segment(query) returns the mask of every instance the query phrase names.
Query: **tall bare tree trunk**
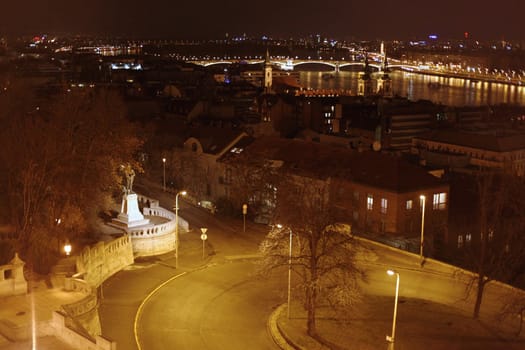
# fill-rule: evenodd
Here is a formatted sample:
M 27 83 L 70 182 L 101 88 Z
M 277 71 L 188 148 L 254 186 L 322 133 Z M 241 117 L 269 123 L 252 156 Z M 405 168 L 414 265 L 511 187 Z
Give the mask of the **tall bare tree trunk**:
M 315 338 L 317 334 L 316 323 L 317 293 L 318 283 L 317 258 L 315 254 L 317 247 L 317 240 L 312 239 L 310 243 L 310 248 L 312 253 L 310 257 L 310 268 L 311 280 L 308 285 L 307 298 L 307 334 Z
M 477 281 L 477 287 L 476 298 L 474 308 L 473 318 L 477 319 L 479 316 L 482 300 L 484 289 L 484 287 L 487 282 L 487 278 L 482 275 L 479 275 Z
M 308 287 L 307 298 L 307 334 L 312 337 L 314 337 L 317 335 L 316 324 L 316 300 L 317 294 L 316 290 L 315 283 L 311 283 L 313 284 Z

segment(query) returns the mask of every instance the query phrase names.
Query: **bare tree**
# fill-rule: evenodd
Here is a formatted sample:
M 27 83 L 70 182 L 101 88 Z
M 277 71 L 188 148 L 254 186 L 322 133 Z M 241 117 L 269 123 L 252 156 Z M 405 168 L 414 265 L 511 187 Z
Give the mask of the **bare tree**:
M 207 194 L 207 184 L 209 184 L 208 174 L 205 162 L 199 158 L 203 155 L 198 155 L 194 152 L 184 149 L 175 149 L 172 153 L 171 161 L 169 162 L 171 166 L 169 170 L 168 176 L 176 179 L 177 188 L 186 190 L 192 197 L 199 198 L 204 198 Z
M 288 176 L 278 189 L 278 195 L 276 211 L 276 221 L 292 231 L 294 239 L 294 248 L 291 260 L 291 265 L 295 276 L 299 276 L 300 282 L 295 288 L 301 291 L 307 316 L 306 325 L 308 334 L 319 339 L 317 332 L 316 323 L 317 312 L 320 307 L 329 305 L 336 309 L 347 308 L 359 300 L 361 294 L 357 282 L 364 277 L 364 272 L 357 268 L 355 258 L 357 244 L 351 235 L 349 225 L 334 222 L 331 213 L 327 198 L 327 185 L 324 181 L 303 177 L 294 177 Z M 268 236 L 261 244 L 261 250 L 264 257 L 262 261 L 262 270 L 267 271 L 275 269 L 288 263 L 288 229 L 278 229 L 274 227 Z
M 126 111 L 119 96 L 107 90 L 93 90 L 74 92 L 65 90 L 51 98 L 35 99 L 27 95 L 27 90 L 12 88 L 0 96 L 0 118 L 3 126 L 0 137 L 0 146 L 4 151 L 0 156 L 2 170 L 6 180 L 4 189 L 9 201 L 10 217 L 17 233 L 19 250 L 28 260 L 35 259 L 34 266 L 43 267 L 48 264 L 40 264 L 39 260 L 56 249 L 58 240 L 86 235 L 96 221 L 98 211 L 107 208 L 112 193 L 120 187 L 121 176 L 118 172 L 119 165 L 128 162 L 133 162 L 133 157 L 141 144 L 135 133 L 134 128 L 125 118 Z M 16 101 L 25 101 L 22 109 Z
M 510 291 L 507 295 L 502 297 L 507 301 L 504 305 L 497 319 L 499 321 L 503 321 L 510 320 L 511 322 L 516 319 L 516 315 L 519 319 L 518 324 L 515 334 L 518 338 L 520 336 L 523 330 L 524 323 L 525 319 L 525 292 L 521 289 L 516 288 Z
M 493 280 L 514 284 L 522 283 L 525 272 L 525 241 L 522 236 L 525 229 L 525 221 L 523 210 L 525 203 L 525 184 L 523 180 L 507 173 L 482 170 L 475 175 L 474 186 L 474 209 L 473 214 L 465 225 L 465 231 L 479 239 L 470 238 L 465 249 L 464 263 L 467 269 L 475 272 L 468 285 L 467 292 L 475 291 L 475 299 L 473 313 L 474 319 L 479 317 L 485 286 Z
M 226 162 L 226 171 L 227 173 L 225 181 L 231 186 L 231 200 L 234 205 L 240 208 L 243 203 L 249 204 L 250 211 L 254 216 L 263 215 L 272 215 L 276 203 L 276 190 L 279 186 L 280 180 L 279 171 L 280 163 L 275 161 L 269 161 L 265 155 L 261 157 L 252 157 L 242 153 Z

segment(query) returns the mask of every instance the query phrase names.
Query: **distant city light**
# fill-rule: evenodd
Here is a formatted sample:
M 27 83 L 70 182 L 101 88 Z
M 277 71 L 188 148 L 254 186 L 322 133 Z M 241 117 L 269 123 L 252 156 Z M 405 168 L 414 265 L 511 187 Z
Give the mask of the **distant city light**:
M 133 63 L 130 64 L 126 63 L 112 63 L 111 65 L 111 69 L 114 70 L 143 70 L 143 68 L 141 64 L 137 64 Z
M 437 35 L 433 34 L 432 34 L 428 36 L 430 40 L 431 39 L 435 40 L 439 37 Z

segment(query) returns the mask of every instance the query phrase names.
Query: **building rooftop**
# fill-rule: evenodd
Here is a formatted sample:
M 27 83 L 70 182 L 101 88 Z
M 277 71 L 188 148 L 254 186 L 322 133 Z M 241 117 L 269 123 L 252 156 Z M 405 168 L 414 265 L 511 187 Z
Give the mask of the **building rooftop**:
M 470 132 L 458 130 L 445 130 L 435 130 L 415 138 L 419 139 L 438 142 L 467 147 L 486 150 L 496 152 L 508 152 L 521 149 L 525 149 L 525 133 L 518 133 L 518 134 L 508 131 L 495 130 L 480 132 Z
M 255 139 L 243 152 L 244 157 L 278 160 L 282 162 L 282 169 L 289 172 L 315 178 L 326 179 L 331 177 L 336 178 L 342 178 L 373 187 L 395 192 L 404 192 L 415 191 L 430 187 L 434 187 L 443 185 L 442 181 L 429 174 L 425 170 L 398 157 L 376 152 L 359 152 L 343 147 L 299 140 L 285 139 L 267 136 Z

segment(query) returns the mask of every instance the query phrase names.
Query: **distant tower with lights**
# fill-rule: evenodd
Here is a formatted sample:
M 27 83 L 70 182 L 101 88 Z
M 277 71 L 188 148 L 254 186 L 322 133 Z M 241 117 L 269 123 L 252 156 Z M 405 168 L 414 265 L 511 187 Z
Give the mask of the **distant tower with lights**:
M 381 56 L 381 60 L 380 73 L 383 72 L 379 76 L 377 80 L 377 88 L 376 92 L 380 95 L 386 97 L 392 97 L 391 83 L 391 79 L 388 74 L 388 69 L 386 52 L 383 41 L 381 44 L 381 48 L 380 52 Z
M 267 93 L 271 91 L 272 89 L 272 69 L 268 48 L 267 50 L 263 68 L 264 70 L 264 76 L 263 81 L 264 91 Z

